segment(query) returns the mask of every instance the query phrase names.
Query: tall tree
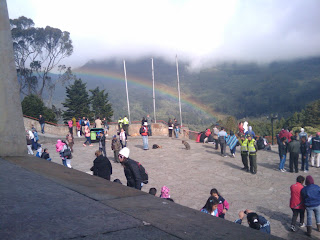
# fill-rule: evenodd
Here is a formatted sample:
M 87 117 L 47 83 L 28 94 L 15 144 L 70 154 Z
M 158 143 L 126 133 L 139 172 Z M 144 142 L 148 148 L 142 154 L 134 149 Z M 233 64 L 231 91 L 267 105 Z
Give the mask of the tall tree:
M 90 91 L 92 95 L 90 98 L 90 100 L 93 112 L 96 118 L 97 116 L 101 117 L 105 117 L 108 121 L 110 121 L 112 116 L 113 116 L 113 112 L 112 107 L 108 100 L 108 93 L 103 92 L 106 90 L 102 90 L 100 91 L 99 87 L 98 87 L 93 90 L 88 90 Z
M 74 117 L 91 117 L 91 113 L 89 105 L 90 103 L 89 95 L 86 89 L 86 83 L 83 83 L 81 79 L 76 79 L 73 84 L 66 87 L 66 97 L 65 102 L 61 103 L 66 109 L 63 113 L 62 115 L 64 120 L 68 120 L 73 118 Z
M 31 94 L 31 95 L 26 96 L 21 103 L 22 107 L 23 114 L 29 116 L 36 118 L 38 118 L 40 114 L 43 115 L 46 120 L 47 121 L 55 123 L 57 122 L 56 119 L 56 115 L 53 110 L 50 109 L 46 107 L 45 106 L 42 100 L 36 95 Z
M 38 95 L 42 100 L 44 89 L 47 88 L 50 94 L 56 83 L 51 79 L 50 72 L 55 68 L 59 66 L 62 59 L 70 56 L 73 52 L 72 40 L 70 38 L 70 33 L 65 31 L 64 32 L 59 29 L 48 26 L 45 28 L 35 28 L 33 20 L 23 16 L 16 19 L 10 20 L 14 51 L 15 55 L 15 61 L 18 74 L 18 78 L 20 85 L 20 92 L 26 95 L 33 93 Z M 67 75 L 70 69 L 65 67 L 61 67 Z M 69 79 L 62 78 L 61 82 Z M 65 77 L 65 74 L 60 74 Z
M 308 105 L 305 110 L 304 121 L 304 125 L 306 126 L 310 126 L 315 127 L 320 126 L 320 100 L 318 100 Z

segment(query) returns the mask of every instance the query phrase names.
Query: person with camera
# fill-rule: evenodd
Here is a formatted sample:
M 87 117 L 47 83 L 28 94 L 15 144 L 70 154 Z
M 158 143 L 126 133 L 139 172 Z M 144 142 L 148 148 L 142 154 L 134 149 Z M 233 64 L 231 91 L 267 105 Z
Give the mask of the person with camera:
M 248 209 L 247 210 L 239 212 L 239 219 L 236 220 L 235 223 L 240 224 L 242 224 L 242 221 L 245 216 L 246 214 L 247 216 L 247 220 L 250 228 L 252 228 L 268 234 L 272 233 L 271 232 L 270 222 L 263 217 L 252 211 Z

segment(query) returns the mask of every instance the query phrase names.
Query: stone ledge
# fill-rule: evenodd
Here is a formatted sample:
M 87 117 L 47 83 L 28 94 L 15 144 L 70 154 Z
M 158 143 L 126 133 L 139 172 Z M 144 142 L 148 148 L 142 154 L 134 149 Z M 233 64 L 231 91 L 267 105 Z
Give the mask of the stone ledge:
M 84 196 L 99 202 L 118 211 L 123 213 L 128 216 L 145 222 L 167 234 L 183 239 L 276 239 L 280 238 L 262 233 L 244 226 L 239 225 L 229 221 L 209 216 L 196 210 L 152 196 L 143 192 L 95 177 L 73 169 L 69 169 L 61 165 L 45 161 L 39 158 L 26 156 L 27 157 L 7 157 L 6 160 L 16 165 L 55 182 Z M 108 238 L 108 234 L 89 237 L 89 239 L 101 239 Z

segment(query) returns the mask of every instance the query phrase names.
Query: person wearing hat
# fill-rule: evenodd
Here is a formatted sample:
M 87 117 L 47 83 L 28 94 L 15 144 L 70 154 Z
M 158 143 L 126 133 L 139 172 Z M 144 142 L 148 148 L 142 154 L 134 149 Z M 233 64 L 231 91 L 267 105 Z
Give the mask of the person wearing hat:
M 307 235 L 311 237 L 312 229 L 312 212 L 314 212 L 316 220 L 317 228 L 318 231 L 320 231 L 320 187 L 314 183 L 313 177 L 309 175 L 309 176 L 306 177 L 306 186 L 301 190 L 301 194 L 303 202 L 306 208 L 307 214 Z
M 135 188 L 139 190 L 141 190 L 143 184 L 142 183 L 142 177 L 140 173 L 139 166 L 137 162 L 129 158 L 130 151 L 129 148 L 125 147 L 126 148 L 121 149 L 118 156 L 119 160 L 121 164 L 124 168 L 124 173 L 127 180 L 127 186 L 130 187 Z
M 142 135 L 143 144 L 143 148 L 144 150 L 148 150 L 149 149 L 148 146 L 148 123 L 146 122 L 145 121 L 140 130 L 141 137 Z
M 301 139 L 303 136 L 307 138 L 305 139 L 308 139 L 308 135 L 305 131 L 304 128 L 302 128 L 300 129 L 299 138 L 301 142 Z
M 121 144 L 119 140 L 116 135 L 113 135 L 112 141 L 111 144 L 111 149 L 113 150 L 114 154 L 114 162 L 120 163 L 119 162 L 118 155 L 121 148 Z
M 242 136 L 241 134 L 239 142 L 240 146 L 242 162 L 244 166 L 242 169 L 243 170 L 249 172 L 248 161 L 248 141 L 243 134 Z
M 258 150 L 255 139 L 254 140 L 250 134 L 247 135 L 248 143 L 248 149 L 250 165 L 250 171 L 252 174 L 256 174 L 257 172 L 257 148 Z

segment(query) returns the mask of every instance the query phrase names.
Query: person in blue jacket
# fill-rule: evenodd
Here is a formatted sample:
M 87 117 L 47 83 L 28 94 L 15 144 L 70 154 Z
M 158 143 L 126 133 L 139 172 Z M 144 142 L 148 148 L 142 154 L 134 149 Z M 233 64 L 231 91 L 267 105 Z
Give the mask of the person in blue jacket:
M 263 217 L 252 211 L 248 209 L 247 210 L 239 212 L 239 219 L 236 220 L 235 223 L 240 224 L 242 224 L 242 221 L 246 214 L 247 214 L 247 220 L 250 228 L 252 228 L 268 234 L 272 233 L 271 232 L 270 222 Z
M 256 137 L 254 131 L 252 130 L 252 126 L 249 126 L 248 129 L 249 130 L 245 132 L 245 136 L 248 137 L 246 136 L 251 135 L 253 138 L 254 140 Z
M 312 229 L 312 212 L 314 212 L 318 231 L 320 231 L 320 187 L 314 183 L 313 177 L 309 175 L 309 176 L 306 177 L 306 186 L 301 190 L 301 194 L 307 213 L 307 235 L 311 237 Z

